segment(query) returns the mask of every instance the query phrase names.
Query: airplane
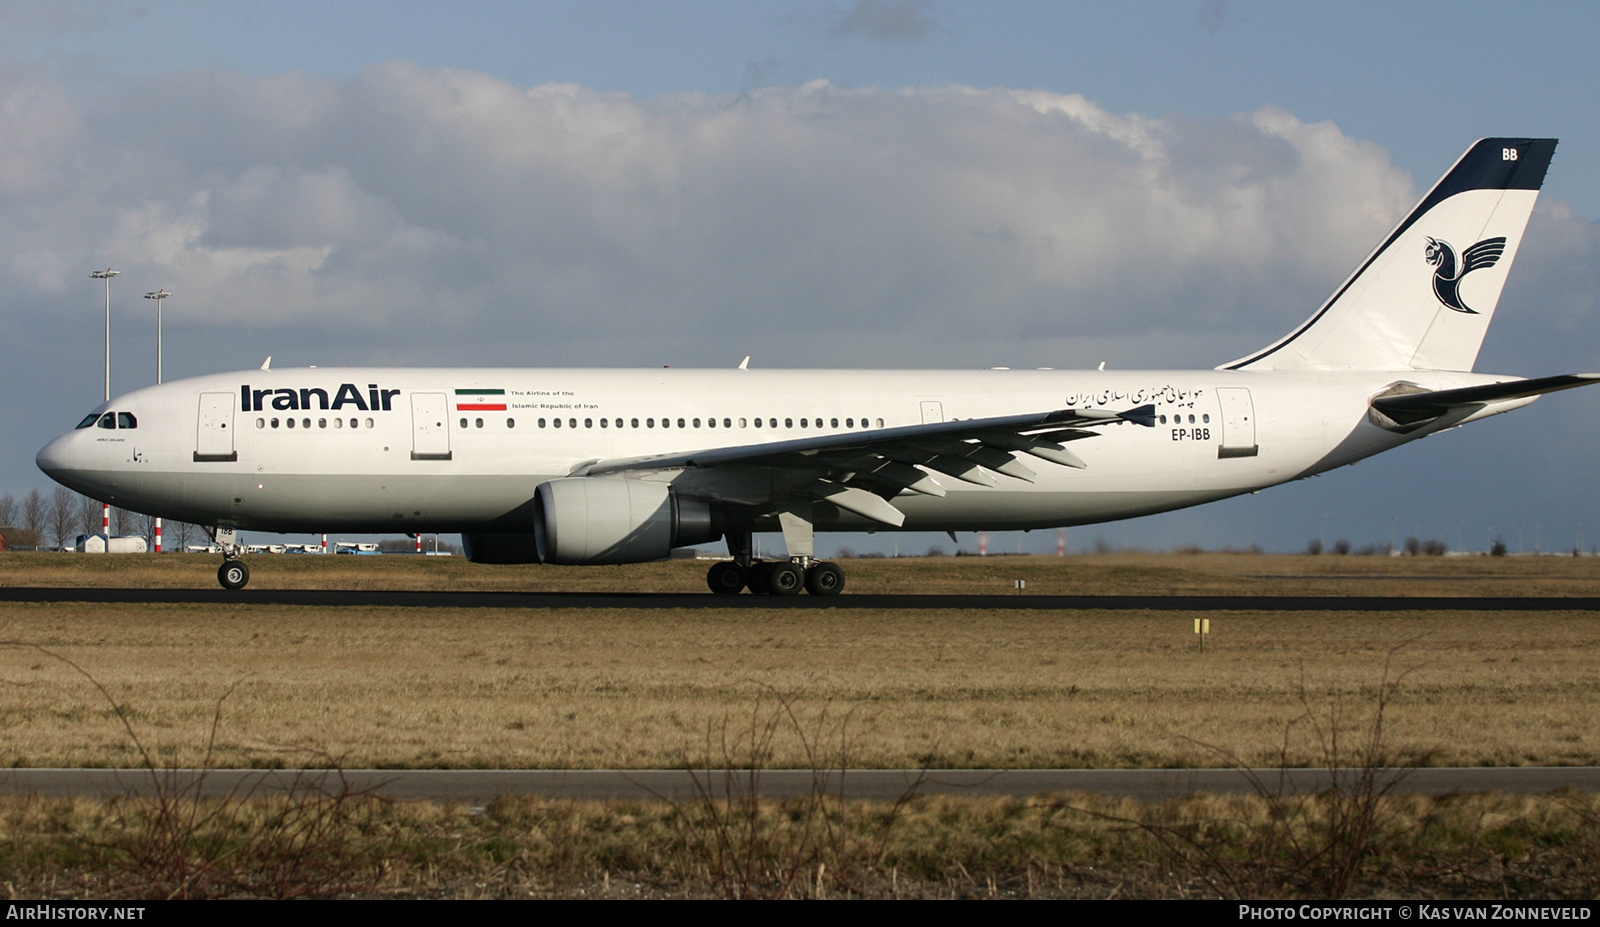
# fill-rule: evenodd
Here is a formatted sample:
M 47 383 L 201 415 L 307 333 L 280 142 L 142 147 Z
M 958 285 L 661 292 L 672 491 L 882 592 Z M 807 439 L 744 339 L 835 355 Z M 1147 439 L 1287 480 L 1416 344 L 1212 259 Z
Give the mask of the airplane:
M 1600 382 L 1593 373 L 1525 379 L 1472 371 L 1557 143 L 1555 139 L 1491 138 L 1477 141 L 1306 321 L 1271 345 L 1210 370 L 753 370 L 453 369 L 269 369 L 197 377 L 138 390 L 108 401 L 37 453 L 37 465 L 51 478 L 87 496 L 139 512 L 210 526 L 225 551 L 218 582 L 239 590 L 250 578 L 234 539 L 237 529 L 284 532 L 461 533 L 468 558 L 479 563 L 619 564 L 666 559 L 675 548 L 725 541 L 731 558 L 711 566 L 706 579 L 714 594 L 836 595 L 846 583 L 840 566 L 814 558 L 815 532 L 877 530 L 963 531 L 1048 528 L 1104 522 L 1194 506 L 1328 471 L 1433 434 L 1526 405 L 1543 394 Z M 766 562 L 753 557 L 753 533 L 781 531 L 788 556 Z

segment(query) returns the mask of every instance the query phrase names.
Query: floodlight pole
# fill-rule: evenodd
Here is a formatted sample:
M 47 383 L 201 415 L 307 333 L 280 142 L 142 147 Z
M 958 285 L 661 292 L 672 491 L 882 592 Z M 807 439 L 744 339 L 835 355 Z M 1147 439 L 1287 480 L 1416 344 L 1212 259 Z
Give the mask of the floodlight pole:
M 161 384 L 163 379 L 162 358 L 162 308 L 164 299 L 172 294 L 161 288 L 156 291 L 147 293 L 144 298 L 154 300 L 156 305 L 157 327 L 157 385 Z M 158 554 L 162 553 L 162 519 L 158 516 L 154 520 L 153 533 L 153 540 L 154 552 Z
M 145 294 L 144 298 L 154 300 L 156 305 L 157 327 L 157 385 L 162 384 L 162 301 L 172 294 L 162 288 Z
M 92 272 L 89 276 L 94 279 L 101 279 L 104 283 L 105 300 L 104 305 L 104 402 L 108 403 L 110 398 L 110 358 L 111 354 L 110 329 L 109 284 L 111 278 L 122 273 L 108 267 L 105 271 Z M 107 550 L 109 550 L 109 535 L 110 507 L 109 503 L 103 503 L 103 533 L 107 539 Z

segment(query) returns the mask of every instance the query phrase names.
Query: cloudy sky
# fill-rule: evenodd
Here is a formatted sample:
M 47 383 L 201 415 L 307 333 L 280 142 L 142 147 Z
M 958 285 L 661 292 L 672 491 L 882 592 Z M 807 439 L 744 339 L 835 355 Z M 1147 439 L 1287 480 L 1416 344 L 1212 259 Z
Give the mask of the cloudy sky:
M 929 0 L 806 2 L 222 2 L 0 3 L 0 354 L 12 387 L 0 410 L 0 492 L 45 486 L 32 454 L 100 401 L 101 287 L 87 272 L 113 265 L 114 393 L 154 380 L 154 319 L 145 291 L 166 287 L 166 378 L 275 364 L 730 366 L 749 353 L 759 367 L 1212 367 L 1271 341 L 1302 320 L 1471 141 L 1485 135 L 1555 136 L 1563 140 L 1477 369 L 1526 375 L 1600 370 L 1600 72 L 1592 64 L 1600 7 L 1580 3 L 956 2 Z M 1491 532 L 1527 549 L 1600 545 L 1600 396 L 1579 391 L 1317 479 L 1201 509 L 1070 533 L 1070 545 L 1303 547 L 1311 537 L 1381 544 L 1413 534 L 1480 549 Z M 867 550 L 882 538 L 840 541 Z

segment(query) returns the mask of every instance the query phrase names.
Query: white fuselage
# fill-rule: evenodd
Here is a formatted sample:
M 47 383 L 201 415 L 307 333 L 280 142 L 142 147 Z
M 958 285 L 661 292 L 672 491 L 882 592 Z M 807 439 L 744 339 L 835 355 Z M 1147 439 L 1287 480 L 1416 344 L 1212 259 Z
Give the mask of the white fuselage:
M 933 371 L 308 368 L 238 372 L 177 381 L 119 396 L 100 410 L 131 415 L 133 428 L 79 427 L 40 450 L 38 464 L 55 479 L 85 494 L 132 510 L 208 525 L 283 532 L 530 531 L 530 502 L 540 482 L 567 476 L 596 461 L 747 445 L 844 432 L 1074 408 L 1120 411 L 1152 403 L 1158 424 L 1114 423 L 1068 445 L 1084 469 L 1031 460 L 1035 481 L 998 475 L 990 488 L 935 474 L 946 495 L 903 493 L 893 503 L 905 513 L 904 530 L 1022 529 L 1093 523 L 1175 509 L 1255 490 L 1346 464 L 1455 424 L 1525 405 L 1531 398 L 1493 404 L 1470 416 L 1403 433 L 1382 429 L 1368 420 L 1370 397 L 1401 381 L 1434 391 L 1507 379 L 1479 374 L 1407 371 Z M 680 490 L 714 499 L 727 488 L 690 467 L 664 475 Z M 883 528 L 846 511 L 817 526 L 818 531 Z

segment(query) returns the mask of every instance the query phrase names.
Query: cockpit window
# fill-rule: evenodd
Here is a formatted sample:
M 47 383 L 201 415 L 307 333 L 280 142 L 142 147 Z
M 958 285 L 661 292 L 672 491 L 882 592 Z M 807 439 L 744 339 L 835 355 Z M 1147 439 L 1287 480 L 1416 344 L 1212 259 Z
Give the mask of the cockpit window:
M 115 420 L 115 413 L 107 412 L 100 417 L 98 423 L 98 427 L 105 429 L 115 429 L 116 425 Z
M 134 414 L 123 412 L 117 413 L 118 429 L 133 429 L 137 427 L 137 422 Z
M 87 428 L 95 424 L 98 418 L 100 417 L 98 413 L 90 413 L 75 427 L 79 429 Z

